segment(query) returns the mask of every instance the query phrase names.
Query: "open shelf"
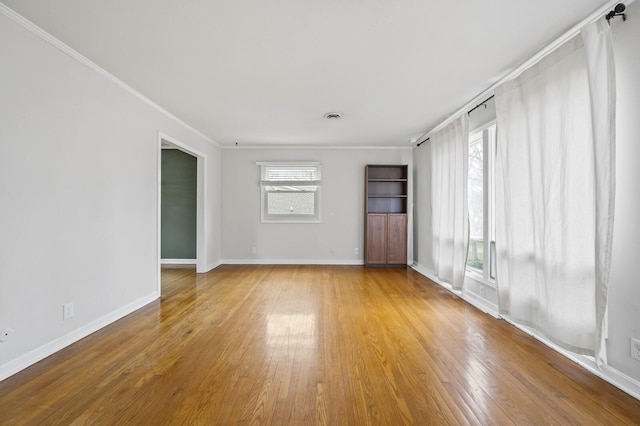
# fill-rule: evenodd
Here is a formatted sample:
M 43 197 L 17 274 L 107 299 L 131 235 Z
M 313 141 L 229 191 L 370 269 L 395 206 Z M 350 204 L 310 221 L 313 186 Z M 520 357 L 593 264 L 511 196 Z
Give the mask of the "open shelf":
M 368 209 L 368 213 L 406 213 L 406 197 L 381 197 L 377 198 L 370 198 L 368 203 L 369 207 Z
M 406 165 L 367 165 L 366 170 L 366 213 L 407 213 L 408 168 Z
M 372 181 L 379 180 L 408 180 L 407 170 L 407 166 L 389 165 L 367 165 L 368 174 L 367 179 Z

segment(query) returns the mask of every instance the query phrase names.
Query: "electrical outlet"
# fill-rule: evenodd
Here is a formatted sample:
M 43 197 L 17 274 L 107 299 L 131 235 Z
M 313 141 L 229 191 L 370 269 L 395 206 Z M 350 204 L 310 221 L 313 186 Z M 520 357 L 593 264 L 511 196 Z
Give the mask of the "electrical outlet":
M 74 316 L 74 306 L 73 302 L 71 302 L 63 305 L 63 320 L 69 319 L 70 318 Z
M 354 254 L 357 255 L 359 254 L 359 248 L 354 248 Z
M 634 360 L 640 361 L 640 340 L 638 339 L 632 338 L 630 339 L 631 347 L 631 358 L 636 359 Z
M 251 252 L 252 254 L 256 254 L 257 252 L 257 251 L 256 247 L 251 247 Z
M 0 331 L 0 342 L 5 342 L 9 340 L 10 336 L 13 332 L 14 331 L 10 328 L 6 328 L 1 330 Z

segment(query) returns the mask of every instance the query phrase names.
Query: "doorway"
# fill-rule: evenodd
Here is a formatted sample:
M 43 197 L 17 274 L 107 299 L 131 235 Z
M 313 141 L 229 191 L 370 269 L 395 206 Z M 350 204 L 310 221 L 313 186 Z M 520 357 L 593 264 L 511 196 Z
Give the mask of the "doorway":
M 158 154 L 158 294 L 161 295 L 161 264 L 174 264 L 195 265 L 197 272 L 206 272 L 205 208 L 206 180 L 205 181 L 206 156 L 170 136 L 159 133 Z
M 196 265 L 196 234 L 197 182 L 197 158 L 173 146 L 163 146 L 161 153 L 161 265 Z

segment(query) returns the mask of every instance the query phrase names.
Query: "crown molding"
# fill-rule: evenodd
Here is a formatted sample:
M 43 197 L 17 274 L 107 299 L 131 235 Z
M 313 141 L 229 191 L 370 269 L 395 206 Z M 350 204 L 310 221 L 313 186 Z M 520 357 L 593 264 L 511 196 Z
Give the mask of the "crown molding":
M 132 87 L 72 48 L 4 4 L 0 2 L 0 12 L 8 18 L 30 32 L 58 49 L 69 56 L 107 79 L 172 120 L 178 123 L 220 149 L 221 145 L 168 111 Z
M 325 146 L 321 145 L 297 145 L 294 144 L 290 145 L 257 145 L 235 146 L 221 146 L 222 149 L 228 150 L 235 149 L 240 150 L 245 149 L 258 150 L 256 149 L 275 150 L 413 150 L 414 147 L 408 146 L 410 147 L 401 146 L 403 147 L 385 146 L 341 146 L 329 145 Z
M 507 81 L 515 78 L 523 72 L 540 61 L 545 57 L 557 49 L 566 42 L 580 33 L 585 26 L 598 20 L 604 17 L 606 13 L 615 7 L 622 0 L 610 0 L 602 6 L 572 27 L 553 41 L 541 49 L 531 57 L 512 69 L 507 71 L 497 78 L 493 84 L 464 105 L 442 122 L 421 135 L 417 140 L 423 142 L 433 134 L 445 127 L 462 114 L 467 112 L 476 105 L 483 103 L 483 100 L 492 95 L 497 87 Z M 626 0 L 624 3 L 628 6 L 636 0 Z

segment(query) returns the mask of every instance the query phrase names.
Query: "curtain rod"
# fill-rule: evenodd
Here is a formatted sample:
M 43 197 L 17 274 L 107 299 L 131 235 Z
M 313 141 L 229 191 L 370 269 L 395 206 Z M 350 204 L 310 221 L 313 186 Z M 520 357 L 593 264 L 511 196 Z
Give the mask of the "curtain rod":
M 578 34 L 583 27 L 603 17 L 611 15 L 607 21 L 616 16 L 622 16 L 622 13 L 616 13 L 615 7 L 620 4 L 620 0 L 615 0 L 608 2 L 593 13 L 575 25 L 551 43 L 546 46 L 536 54 L 516 68 L 506 73 L 495 83 L 438 125 L 421 135 L 418 140 L 446 126 L 463 111 L 473 105 L 476 99 L 481 99 L 486 96 L 491 95 L 487 100 L 494 97 L 493 93 L 496 87 L 509 80 L 514 78 L 552 52 L 567 41 Z M 419 146 L 431 138 L 428 137 L 415 146 Z M 636 0 L 625 0 L 627 6 Z M 478 104 L 483 105 L 486 100 Z M 611 14 L 612 7 L 614 14 Z M 478 107 L 477 106 L 471 109 L 472 110 Z
M 477 109 L 482 106 L 485 106 L 485 109 L 488 101 L 494 98 L 495 94 L 494 96 L 493 94 L 487 98 L 482 102 L 481 102 L 472 108 L 466 113 L 469 114 Z
M 467 114 L 469 114 L 477 109 L 482 106 L 486 106 L 487 102 L 494 98 L 495 95 L 492 94 L 487 98 L 483 101 L 479 103 L 472 108 L 468 111 L 467 110 Z M 422 141 L 416 145 L 418 147 L 429 140 L 430 140 L 429 136 L 428 138 Z

